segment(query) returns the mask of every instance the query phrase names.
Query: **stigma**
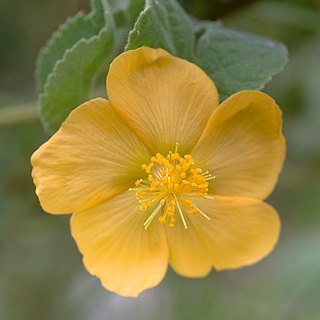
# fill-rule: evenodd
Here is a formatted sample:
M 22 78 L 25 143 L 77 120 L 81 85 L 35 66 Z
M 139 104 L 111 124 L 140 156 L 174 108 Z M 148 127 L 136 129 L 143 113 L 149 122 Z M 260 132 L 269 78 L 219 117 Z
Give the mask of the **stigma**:
M 160 223 L 165 224 L 173 228 L 179 217 L 185 229 L 189 229 L 185 218 L 185 214 L 197 215 L 198 214 L 209 220 L 211 219 L 192 202 L 196 198 L 200 198 L 213 199 L 208 194 L 209 182 L 216 177 L 207 171 L 203 172 L 201 168 L 196 167 L 192 156 L 189 153 L 181 157 L 178 153 L 178 143 L 174 152 L 170 152 L 165 156 L 159 153 L 151 157 L 149 164 L 142 164 L 141 168 L 145 173 L 145 178 L 137 180 L 134 188 L 130 188 L 129 191 L 135 191 L 139 205 L 140 211 L 147 211 L 151 213 L 144 223 L 144 228 L 147 229 L 151 223 L 156 217 Z

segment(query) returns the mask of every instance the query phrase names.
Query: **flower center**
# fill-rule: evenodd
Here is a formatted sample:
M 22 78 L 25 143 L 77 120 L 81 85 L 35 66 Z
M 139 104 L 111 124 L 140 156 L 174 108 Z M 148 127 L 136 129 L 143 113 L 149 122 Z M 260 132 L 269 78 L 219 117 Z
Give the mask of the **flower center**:
M 194 167 L 194 161 L 190 153 L 182 157 L 177 153 L 178 145 L 177 143 L 175 153 L 169 152 L 166 157 L 159 153 L 152 157 L 149 164 L 143 164 L 141 167 L 145 172 L 148 178 L 135 181 L 135 188 L 130 188 L 129 191 L 136 191 L 136 196 L 140 204 L 140 210 L 145 211 L 149 208 L 153 209 L 152 213 L 144 223 L 144 228 L 147 229 L 150 224 L 157 215 L 159 222 L 164 224 L 168 223 L 169 227 L 174 227 L 177 213 L 179 214 L 185 229 L 189 229 L 183 213 L 188 213 L 193 215 L 199 214 L 209 220 L 211 219 L 193 203 L 192 198 L 200 197 L 212 199 L 208 194 L 209 181 L 215 178 L 208 171 L 204 172 L 200 168 Z

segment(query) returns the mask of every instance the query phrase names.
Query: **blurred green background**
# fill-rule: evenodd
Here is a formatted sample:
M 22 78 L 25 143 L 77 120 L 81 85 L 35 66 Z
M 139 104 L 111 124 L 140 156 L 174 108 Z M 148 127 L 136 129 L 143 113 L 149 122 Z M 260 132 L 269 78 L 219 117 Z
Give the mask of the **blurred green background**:
M 100 286 L 99 281 L 85 271 L 81 261 L 81 257 L 70 235 L 67 216 L 52 216 L 44 213 L 39 206 L 31 179 L 30 155 L 47 138 L 35 114 L 35 94 L 33 74 L 35 58 L 40 48 L 60 23 L 80 9 L 87 10 L 88 0 L 0 0 L 0 232 L 0 320 L 30 319 L 67 320 L 161 319 L 274 320 L 320 320 L 320 155 L 320 1 L 294 0 L 290 1 L 186 0 L 182 2 L 188 12 L 199 18 L 221 20 L 226 26 L 272 37 L 285 43 L 289 48 L 290 60 L 284 71 L 275 77 L 265 90 L 276 99 L 284 114 L 284 129 L 288 144 L 288 154 L 285 167 L 276 190 L 268 201 L 279 210 L 283 224 L 281 239 L 274 252 L 259 264 L 242 270 L 218 273 L 214 271 L 206 279 L 190 280 L 179 276 L 170 271 L 161 285 L 144 293 L 137 299 L 127 299 L 106 291 Z M 8 112 L 9 108 L 19 114 L 20 122 L 14 122 Z

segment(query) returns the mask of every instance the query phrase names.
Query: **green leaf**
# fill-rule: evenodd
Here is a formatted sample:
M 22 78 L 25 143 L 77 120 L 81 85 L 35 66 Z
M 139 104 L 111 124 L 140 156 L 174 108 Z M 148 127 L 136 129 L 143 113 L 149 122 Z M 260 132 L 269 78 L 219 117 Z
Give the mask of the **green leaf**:
M 287 62 L 287 50 L 285 46 L 275 41 L 265 38 L 212 25 L 207 25 L 200 37 L 199 37 L 196 49 L 196 58 L 195 62 L 212 78 L 217 86 L 222 101 L 232 94 L 238 91 L 248 89 L 262 89 L 266 83 L 270 81 L 273 76 L 281 70 Z
M 48 76 L 42 92 L 39 98 L 40 113 L 43 124 L 49 131 L 55 131 L 59 128 L 61 124 L 72 110 L 87 99 L 93 79 L 99 69 L 102 65 L 105 73 L 114 54 L 114 22 L 107 4 L 104 0 L 96 0 L 92 2 L 93 6 L 93 17 L 95 12 L 101 12 L 103 19 L 103 23 L 99 32 L 90 37 L 82 37 L 71 47 L 66 50 L 63 48 L 64 53 L 61 59 L 56 62 L 51 73 Z M 96 26 L 99 25 L 95 19 Z M 60 42 L 64 43 L 61 38 Z
M 120 21 L 123 22 L 123 18 L 124 16 L 128 27 L 132 25 L 133 25 L 139 14 L 143 9 L 145 1 L 146 0 L 108 0 L 109 3 L 113 13 L 113 15 L 116 21 L 120 19 L 117 18 L 121 16 Z M 119 25 L 122 26 L 124 25 Z
M 147 0 L 145 7 L 135 24 L 134 29 L 130 32 L 127 45 L 125 50 L 135 49 L 142 46 L 147 46 L 155 48 L 162 48 L 170 52 L 174 55 L 182 57 L 186 59 L 192 59 L 194 37 L 193 26 L 191 21 L 187 15 L 176 1 L 172 0 Z
M 48 77 L 57 61 L 63 58 L 65 51 L 70 48 L 82 39 L 89 39 L 98 33 L 104 25 L 103 7 L 100 0 L 93 0 L 92 5 L 93 10 L 89 15 L 84 15 L 81 11 L 75 16 L 67 19 L 67 21 L 62 25 L 59 28 L 53 35 L 45 47 L 41 50 L 37 60 L 36 73 L 37 88 L 39 93 L 41 93 Z
M 127 40 L 128 34 L 137 18 L 139 14 L 143 9 L 145 1 L 143 0 L 109 0 L 109 2 L 112 12 L 116 27 L 115 32 L 116 32 L 115 37 L 115 44 L 116 52 L 122 52 Z
M 145 0 L 133 0 L 129 1 L 128 11 L 129 11 L 131 19 L 130 20 L 131 23 L 134 24 L 141 11 L 143 10 L 145 2 Z

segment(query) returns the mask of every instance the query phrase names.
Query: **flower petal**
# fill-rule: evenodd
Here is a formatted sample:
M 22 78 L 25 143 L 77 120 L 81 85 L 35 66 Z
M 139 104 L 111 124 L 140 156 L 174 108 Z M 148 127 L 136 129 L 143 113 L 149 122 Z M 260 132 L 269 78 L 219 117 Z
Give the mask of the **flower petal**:
M 189 228 L 185 229 L 181 221 L 177 221 L 173 229 L 167 228 L 170 255 L 169 260 L 172 267 L 177 273 L 187 277 L 204 277 L 211 271 L 212 265 L 206 246 L 201 241 L 196 231 L 192 225 L 190 220 L 185 216 Z
M 125 190 L 140 177 L 139 167 L 149 156 L 146 148 L 122 121 L 106 100 L 99 98 L 87 102 L 80 106 L 72 112 L 55 135 L 34 153 L 31 160 L 33 168 L 32 174 L 36 187 L 36 191 L 43 209 L 51 213 L 69 213 L 88 209 Z
M 105 287 L 109 290 L 125 296 L 136 296 L 142 291 L 157 285 L 165 275 L 168 263 L 168 248 L 165 233 L 161 224 L 157 222 L 151 224 L 147 230 L 144 229 L 143 224 L 148 217 L 148 212 L 140 212 L 135 194 L 127 192 L 113 198 L 104 203 L 99 206 L 86 211 L 77 213 L 72 216 L 71 223 L 72 234 L 77 243 L 80 251 L 83 255 L 83 260 L 86 267 L 90 273 L 97 276 Z
M 263 199 L 268 196 L 273 189 L 283 165 L 285 154 L 285 141 L 281 132 L 282 126 L 281 111 L 272 98 L 265 94 L 258 91 L 242 91 L 230 97 L 219 106 L 211 117 L 205 130 L 192 153 L 197 165 L 211 172 L 217 178 L 210 183 L 210 193 L 231 196 L 242 196 Z
M 120 116 L 147 146 L 154 153 L 158 152 L 165 153 L 175 149 L 176 142 L 180 143 L 179 153 L 188 153 L 198 140 L 213 110 L 218 104 L 218 94 L 215 86 L 211 79 L 197 66 L 185 60 L 173 56 L 162 49 L 155 49 L 143 47 L 138 49 L 125 52 L 115 59 L 111 65 L 107 79 L 107 92 L 113 106 Z
M 199 214 L 195 215 L 185 214 L 189 228 L 182 233 L 180 225 L 179 237 L 175 235 L 176 229 L 169 230 L 168 235 L 170 251 L 170 263 L 177 272 L 186 276 L 193 276 L 202 275 L 200 271 L 202 270 L 204 276 L 210 266 L 214 267 L 218 270 L 239 268 L 245 266 L 250 265 L 260 260 L 272 251 L 278 239 L 280 230 L 280 221 L 277 213 L 273 208 L 260 200 L 247 198 L 235 197 L 226 197 L 216 196 L 213 200 L 205 199 L 199 199 L 195 200 L 196 205 L 212 220 L 207 220 Z M 185 246 L 189 244 L 189 251 Z M 195 270 L 199 270 L 198 274 Z

